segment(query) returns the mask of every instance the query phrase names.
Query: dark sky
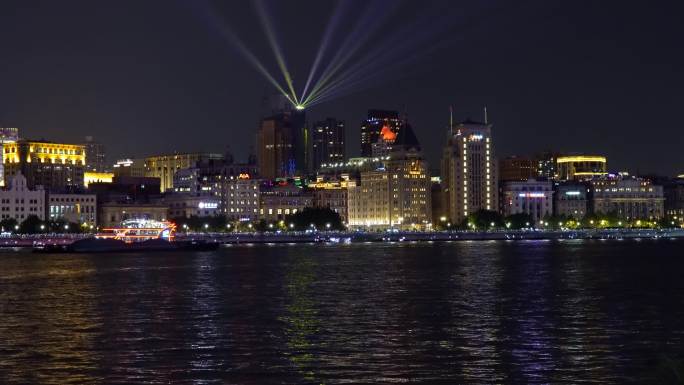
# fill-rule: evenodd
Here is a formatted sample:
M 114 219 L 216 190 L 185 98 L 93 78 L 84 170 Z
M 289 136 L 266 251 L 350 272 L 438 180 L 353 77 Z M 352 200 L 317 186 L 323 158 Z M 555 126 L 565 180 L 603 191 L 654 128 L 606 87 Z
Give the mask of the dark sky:
M 435 167 L 448 123 L 448 105 L 454 105 L 455 119 L 482 118 L 482 106 L 487 105 L 499 155 L 535 153 L 546 149 L 607 154 L 610 169 L 673 174 L 684 172 L 684 145 L 681 112 L 684 106 L 684 59 L 681 2 L 539 1 L 503 2 L 407 1 L 382 23 L 361 54 L 405 49 L 406 65 L 396 67 L 380 60 L 365 87 L 307 110 L 308 121 L 331 116 L 347 120 L 349 154 L 358 154 L 359 125 L 369 107 L 404 110 Z M 228 145 L 239 159 L 245 157 L 262 113 L 262 98 L 274 89 L 197 11 L 196 1 L 141 1 L 57 1 L 3 0 L 0 4 L 0 125 L 20 127 L 23 137 L 80 142 L 88 134 L 107 144 L 110 159 L 173 151 L 224 151 Z M 301 90 L 334 2 L 293 0 L 267 4 L 297 87 Z M 275 74 L 279 74 L 258 19 L 248 1 L 221 1 L 216 11 Z M 347 13 L 339 26 L 341 36 L 348 32 L 366 1 L 347 2 Z M 389 47 L 384 39 L 409 31 L 409 39 Z M 409 42 L 414 33 L 426 39 L 417 50 Z M 412 30 L 413 22 L 422 18 L 435 22 Z

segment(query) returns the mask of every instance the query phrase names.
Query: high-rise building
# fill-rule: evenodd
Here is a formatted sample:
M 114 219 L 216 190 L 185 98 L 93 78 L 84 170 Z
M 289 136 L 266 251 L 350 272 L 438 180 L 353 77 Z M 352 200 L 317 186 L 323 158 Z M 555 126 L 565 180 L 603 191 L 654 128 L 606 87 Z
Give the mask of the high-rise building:
M 3 148 L 3 158 L 4 168 L 6 176 L 12 176 L 19 172 L 26 177 L 29 188 L 41 185 L 48 191 L 59 191 L 76 188 L 84 188 L 85 156 L 84 145 L 53 143 L 55 142 L 26 140 L 22 139 L 14 143 L 4 143 Z
M 442 159 L 442 178 L 444 205 L 448 220 L 452 223 L 461 223 L 470 214 L 480 210 L 498 210 L 497 164 L 492 140 L 491 125 L 468 120 L 464 122 L 453 125 L 448 134 L 447 144 L 444 148 Z
M 92 136 L 86 136 L 84 145 L 85 149 L 86 161 L 86 171 L 91 172 L 104 172 L 108 171 L 108 166 L 106 162 L 106 157 L 105 148 L 103 144 L 95 141 Z
M 567 156 L 560 156 L 556 158 L 557 170 L 557 179 L 561 181 L 580 180 L 589 180 L 596 177 L 606 176 L 607 172 L 607 164 L 606 157 L 594 155 L 571 155 Z
M 305 116 L 303 111 L 291 110 L 279 111 L 271 116 L 262 120 L 257 135 L 257 156 L 259 168 L 262 176 L 269 179 L 286 176 L 293 176 L 306 172 L 307 146 L 308 139 L 305 127 Z
M 348 185 L 348 225 L 353 228 L 365 228 L 384 229 L 388 228 L 411 229 L 428 229 L 432 226 L 431 181 L 428 165 L 424 159 L 416 137 L 410 126 L 406 124 L 398 133 L 388 156 L 381 160 L 367 163 L 362 170 L 358 180 L 349 180 Z
M 18 128 L 12 128 L 0 127 L 0 148 L 6 143 L 14 143 L 19 140 L 18 132 Z M 3 163 L 0 162 L 0 186 L 5 186 L 4 173 L 4 168 Z
M 212 159 L 223 159 L 223 154 L 205 153 L 186 153 L 184 154 L 174 154 L 153 156 L 145 158 L 145 177 L 160 178 L 162 192 L 173 188 L 174 175 L 179 170 L 193 167 L 199 162 L 206 161 Z
M 388 132 L 391 132 L 395 138 L 401 129 L 403 122 L 399 118 L 399 113 L 396 111 L 382 110 L 369 110 L 367 119 L 361 123 L 361 157 L 369 157 L 373 156 L 373 145 L 378 143 L 381 136 L 388 138 L 392 135 Z
M 316 171 L 324 164 L 344 162 L 346 158 L 345 141 L 345 125 L 344 121 L 339 121 L 333 118 L 328 118 L 322 121 L 319 121 L 313 124 L 310 130 L 310 136 L 311 150 L 310 171 Z

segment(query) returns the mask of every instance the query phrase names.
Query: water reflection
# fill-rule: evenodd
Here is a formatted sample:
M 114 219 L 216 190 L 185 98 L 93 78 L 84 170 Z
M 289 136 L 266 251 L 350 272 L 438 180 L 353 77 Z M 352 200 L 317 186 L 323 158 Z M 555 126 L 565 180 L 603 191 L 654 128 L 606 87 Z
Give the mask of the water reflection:
M 308 245 L 232 247 L 213 253 L 150 254 L 118 256 L 0 254 L 0 384 L 126 383 L 230 383 L 253 384 L 286 383 L 481 383 L 656 382 L 663 378 L 671 379 L 684 357 L 684 308 L 681 242 L 613 242 L 565 241 L 561 242 L 457 242 L 449 244 L 377 244 L 330 247 Z

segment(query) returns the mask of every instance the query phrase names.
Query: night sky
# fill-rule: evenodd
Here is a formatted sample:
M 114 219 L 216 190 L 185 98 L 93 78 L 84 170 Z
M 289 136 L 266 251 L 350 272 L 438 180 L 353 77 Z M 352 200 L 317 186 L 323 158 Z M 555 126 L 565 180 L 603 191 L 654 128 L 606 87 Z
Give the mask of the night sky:
M 395 109 L 406 112 L 432 164 L 437 167 L 449 117 L 449 104 L 454 106 L 455 119 L 482 119 L 482 106 L 487 105 L 498 155 L 525 154 L 548 150 L 606 154 L 611 170 L 671 175 L 684 172 L 684 146 L 681 111 L 684 106 L 684 31 L 681 2 L 536 1 L 508 2 L 407 1 L 399 7 L 387 0 L 392 15 L 385 20 L 378 14 L 377 36 L 370 37 L 360 54 L 404 49 L 405 62 L 380 58 L 363 87 L 307 110 L 308 121 L 331 116 L 347 120 L 348 155 L 359 154 L 359 125 L 369 108 Z M 175 151 L 224 151 L 229 145 L 238 159 L 245 158 L 263 111 L 263 97 L 275 90 L 200 13 L 197 1 L 57 1 L 3 0 L 0 4 L 0 125 L 20 127 L 22 137 L 78 142 L 87 134 L 107 144 L 109 160 Z M 295 84 L 301 90 L 335 2 L 315 1 L 267 2 Z M 247 1 L 222 1 L 212 7 L 280 81 L 279 72 L 255 12 Z M 367 1 L 349 1 L 337 34 L 348 32 Z M 386 39 L 403 30 L 425 38 L 418 50 L 402 39 L 397 47 L 387 46 Z M 427 27 L 412 27 L 414 21 L 428 19 Z

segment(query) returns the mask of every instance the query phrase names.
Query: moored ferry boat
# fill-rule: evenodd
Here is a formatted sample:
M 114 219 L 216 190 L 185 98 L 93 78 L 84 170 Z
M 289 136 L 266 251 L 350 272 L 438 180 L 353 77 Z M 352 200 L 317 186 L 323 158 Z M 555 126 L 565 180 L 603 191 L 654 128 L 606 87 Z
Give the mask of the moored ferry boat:
M 34 251 L 49 252 L 69 252 L 82 253 L 105 252 L 169 251 L 193 250 L 200 251 L 218 249 L 219 243 L 193 240 L 176 241 L 175 236 L 176 225 L 171 222 L 145 219 L 130 219 L 125 221 L 118 227 L 106 228 L 91 238 L 81 239 L 67 245 L 36 245 Z

